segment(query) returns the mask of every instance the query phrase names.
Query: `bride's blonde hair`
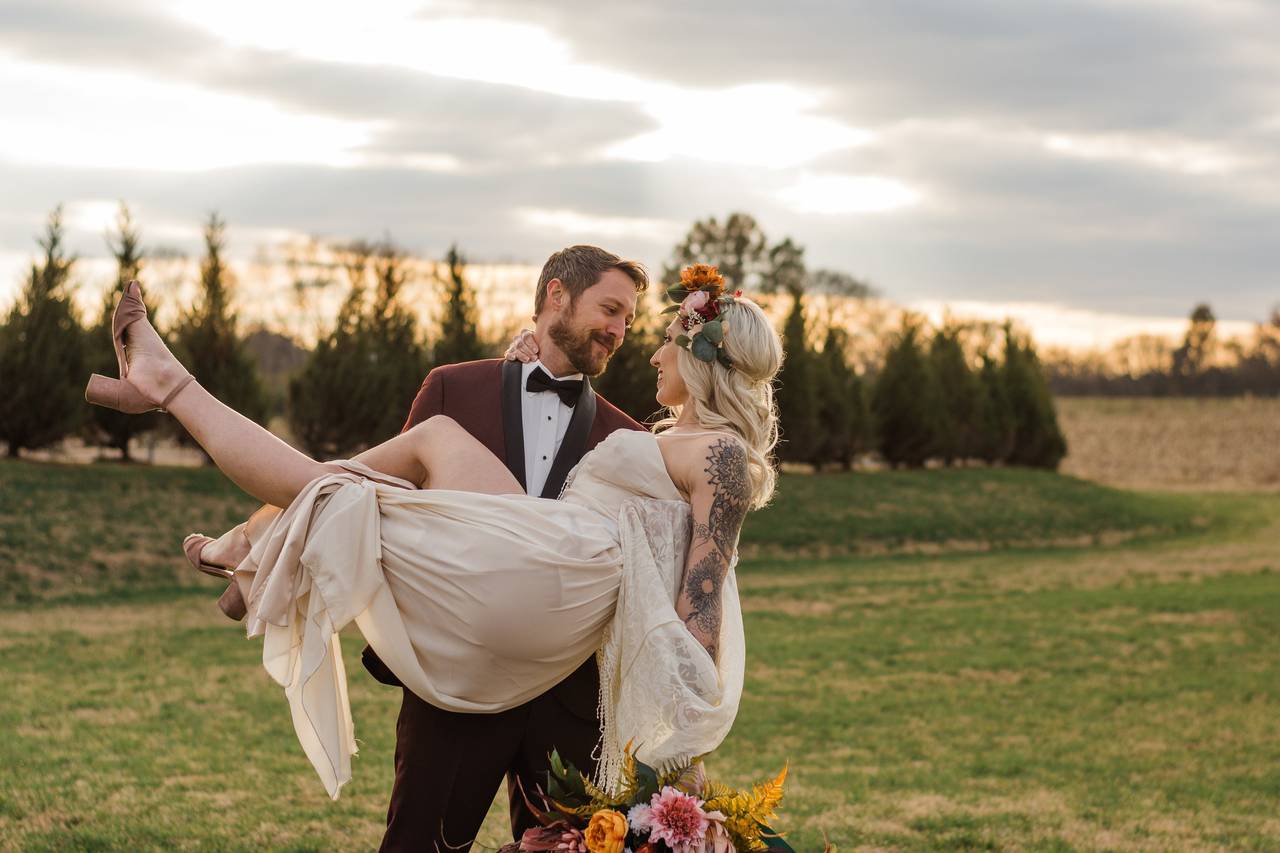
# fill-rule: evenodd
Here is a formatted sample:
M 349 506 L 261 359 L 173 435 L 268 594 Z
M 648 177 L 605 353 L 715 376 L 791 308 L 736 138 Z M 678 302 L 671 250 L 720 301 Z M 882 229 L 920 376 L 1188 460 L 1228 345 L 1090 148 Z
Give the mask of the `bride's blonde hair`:
M 699 359 L 682 346 L 677 353 L 677 364 L 691 401 L 696 407 L 697 420 L 703 428 L 731 432 L 742 438 L 747 450 L 753 509 L 766 505 L 774 493 L 776 474 L 771 454 L 778 440 L 778 419 L 774 395 L 773 381 L 782 365 L 784 355 L 780 338 L 762 309 L 750 299 L 738 296 L 733 303 L 724 307 L 719 316 L 727 327 L 722 347 L 734 366 L 726 367 L 717 360 L 709 362 Z M 683 406 L 667 408 L 668 416 L 654 424 L 655 431 L 670 427 L 677 421 Z

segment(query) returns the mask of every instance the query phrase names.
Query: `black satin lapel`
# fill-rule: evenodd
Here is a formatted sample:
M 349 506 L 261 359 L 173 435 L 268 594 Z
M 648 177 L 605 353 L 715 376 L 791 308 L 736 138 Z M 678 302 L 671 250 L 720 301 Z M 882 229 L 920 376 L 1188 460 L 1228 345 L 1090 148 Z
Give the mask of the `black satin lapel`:
M 515 361 L 505 361 L 502 370 L 502 417 L 506 458 L 506 465 L 518 481 L 522 489 L 527 489 L 526 481 L 521 386 L 522 364 Z
M 545 485 L 540 496 L 546 498 L 557 498 L 563 486 L 569 471 L 579 462 L 585 451 L 588 438 L 595 419 L 596 408 L 596 398 L 589 380 L 584 377 L 583 387 L 559 450 L 554 460 Z

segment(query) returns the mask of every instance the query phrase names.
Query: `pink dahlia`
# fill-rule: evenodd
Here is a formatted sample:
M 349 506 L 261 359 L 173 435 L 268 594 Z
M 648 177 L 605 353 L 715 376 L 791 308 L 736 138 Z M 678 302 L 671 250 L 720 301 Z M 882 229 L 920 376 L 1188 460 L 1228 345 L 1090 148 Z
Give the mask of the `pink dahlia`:
M 702 851 L 709 822 L 708 817 L 701 807 L 704 801 L 682 792 L 670 786 L 666 786 L 652 797 L 650 807 L 651 839 L 665 842 L 677 853 L 693 853 Z

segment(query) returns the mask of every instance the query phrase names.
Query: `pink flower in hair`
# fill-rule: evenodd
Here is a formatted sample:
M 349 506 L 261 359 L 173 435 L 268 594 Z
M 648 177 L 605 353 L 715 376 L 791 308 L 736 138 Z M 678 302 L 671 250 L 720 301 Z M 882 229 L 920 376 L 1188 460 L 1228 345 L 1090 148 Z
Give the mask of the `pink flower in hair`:
M 687 314 L 698 312 L 706 306 L 709 299 L 709 294 L 705 291 L 699 290 L 692 293 L 685 298 L 681 304 L 682 310 Z

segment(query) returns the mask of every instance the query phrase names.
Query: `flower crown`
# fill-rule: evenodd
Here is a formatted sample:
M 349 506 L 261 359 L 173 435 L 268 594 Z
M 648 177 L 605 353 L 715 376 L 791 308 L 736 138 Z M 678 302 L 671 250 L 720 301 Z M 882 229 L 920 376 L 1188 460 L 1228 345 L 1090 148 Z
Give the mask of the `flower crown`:
M 708 363 L 717 361 L 728 369 L 734 365 L 722 346 L 729 329 L 728 323 L 720 319 L 721 312 L 743 294 L 739 289 L 731 296 L 724 293 L 724 278 L 715 266 L 707 264 L 693 264 L 680 272 L 680 282 L 667 288 L 666 295 L 674 304 L 666 307 L 661 314 L 676 313 L 682 328 L 690 334 L 677 336 L 674 343 L 689 350 L 698 359 Z

